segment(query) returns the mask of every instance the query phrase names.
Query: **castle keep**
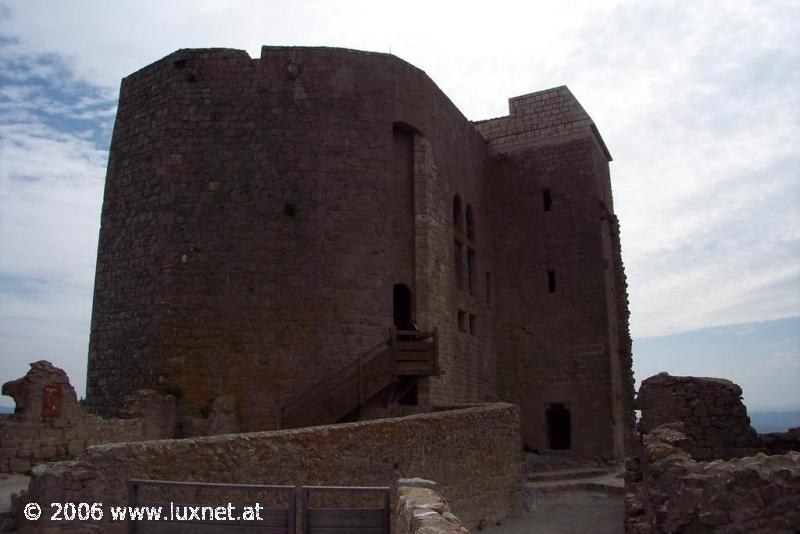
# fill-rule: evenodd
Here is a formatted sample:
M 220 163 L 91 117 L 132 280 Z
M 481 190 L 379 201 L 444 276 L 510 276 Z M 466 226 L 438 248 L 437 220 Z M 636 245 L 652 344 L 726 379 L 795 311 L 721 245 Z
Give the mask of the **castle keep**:
M 123 79 L 110 154 L 101 222 L 89 355 L 88 403 L 103 416 L 116 413 L 124 396 L 143 387 L 176 394 L 184 435 L 213 432 L 204 422 L 212 410 L 230 414 L 229 428 L 246 431 L 276 428 L 290 413 L 335 414 L 306 420 L 310 424 L 498 400 L 520 405 L 523 438 L 528 448 L 571 450 L 575 455 L 621 457 L 633 425 L 631 354 L 626 289 L 609 178 L 610 155 L 592 120 L 565 86 L 510 99 L 509 116 L 474 123 L 467 120 L 425 73 L 394 56 L 340 49 L 265 47 L 257 60 L 243 51 L 222 49 L 180 50 Z M 352 399 L 339 393 L 358 387 Z

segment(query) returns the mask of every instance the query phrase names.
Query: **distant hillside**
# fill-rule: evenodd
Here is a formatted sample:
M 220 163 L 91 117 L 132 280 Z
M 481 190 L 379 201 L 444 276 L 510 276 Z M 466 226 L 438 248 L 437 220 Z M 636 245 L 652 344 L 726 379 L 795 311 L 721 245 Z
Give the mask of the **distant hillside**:
M 14 408 L 9 406 L 0 406 L 0 414 L 10 414 L 14 412 Z
M 791 427 L 800 427 L 800 411 L 791 411 L 787 412 L 753 412 L 749 414 L 752 426 L 760 433 L 779 432 L 784 432 Z

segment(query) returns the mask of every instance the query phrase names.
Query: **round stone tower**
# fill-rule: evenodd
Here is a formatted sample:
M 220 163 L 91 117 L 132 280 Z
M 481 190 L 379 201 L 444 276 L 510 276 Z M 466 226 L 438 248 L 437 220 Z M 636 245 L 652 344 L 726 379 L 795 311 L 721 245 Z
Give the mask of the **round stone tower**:
M 414 296 L 408 306 L 421 326 L 431 328 L 437 305 L 451 315 L 434 290 L 420 296 L 418 289 L 434 285 L 452 239 L 447 202 L 451 187 L 442 185 L 455 176 L 478 194 L 487 152 L 485 141 L 424 73 L 394 56 L 338 49 L 263 47 L 261 58 L 253 60 L 243 51 L 222 49 L 180 50 L 124 79 L 110 153 L 100 233 L 88 371 L 88 402 L 100 414 L 113 414 L 126 394 L 143 387 L 154 388 L 177 394 L 184 420 L 207 415 L 216 397 L 234 395 L 243 431 L 275 427 L 277 403 L 341 367 L 383 338 L 396 320 L 395 286 L 408 288 Z M 443 175 L 425 177 L 415 152 L 424 152 L 424 139 L 434 141 Z M 441 257 L 431 257 L 425 243 L 441 240 Z

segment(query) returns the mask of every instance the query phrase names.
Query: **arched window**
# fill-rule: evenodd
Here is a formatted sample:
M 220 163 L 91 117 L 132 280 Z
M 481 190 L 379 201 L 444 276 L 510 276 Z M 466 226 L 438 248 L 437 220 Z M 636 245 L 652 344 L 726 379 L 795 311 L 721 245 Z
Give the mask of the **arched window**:
M 468 204 L 466 210 L 467 239 L 471 240 L 475 240 L 475 223 L 474 216 L 471 204 Z
M 463 229 L 462 206 L 460 195 L 456 194 L 453 200 L 453 225 L 455 229 Z

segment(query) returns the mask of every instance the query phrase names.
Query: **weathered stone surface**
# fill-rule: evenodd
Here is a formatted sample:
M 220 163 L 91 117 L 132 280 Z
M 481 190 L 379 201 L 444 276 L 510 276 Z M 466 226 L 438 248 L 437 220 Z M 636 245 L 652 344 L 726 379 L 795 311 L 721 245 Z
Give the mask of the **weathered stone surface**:
M 235 395 L 223 395 L 215 399 L 211 406 L 211 410 L 209 416 L 209 434 L 222 434 L 240 432 L 240 427 L 237 406 L 237 401 Z
M 640 428 L 643 433 L 639 456 L 628 458 L 626 481 L 626 531 L 632 533 L 680 533 L 684 532 L 735 533 L 763 532 L 778 533 L 795 533 L 800 521 L 800 452 L 789 451 L 800 444 L 800 432 L 793 431 L 762 436 L 754 433 L 741 398 L 741 388 L 728 380 L 712 378 L 675 377 L 662 373 L 643 381 L 637 401 L 642 413 Z M 763 452 L 784 453 L 766 456 Z
M 750 422 L 746 409 L 741 399 L 741 388 L 728 380 L 716 378 L 678 377 L 662 372 L 643 381 L 636 402 L 642 414 L 640 429 L 642 433 L 647 433 L 658 427 L 670 423 L 682 423 L 682 430 L 690 442 L 683 443 L 682 447 L 698 459 L 704 459 L 737 456 L 737 449 L 759 446 L 759 442 Z
M 48 385 L 57 385 L 62 388 L 63 394 L 61 405 L 61 417 L 81 416 L 86 413 L 85 409 L 80 405 L 75 392 L 63 370 L 54 366 L 48 361 L 42 360 L 30 364 L 31 368 L 25 376 L 17 380 L 6 382 L 2 387 L 2 394 L 14 398 L 16 405 L 15 415 L 17 419 L 32 422 L 40 422 L 44 419 L 42 415 L 43 409 L 42 403 L 44 387 Z
M 80 404 L 65 372 L 46 361 L 31 363 L 31 370 L 22 378 L 6 383 L 3 387 L 3 393 L 13 396 L 17 404 L 14 415 L 0 416 L 0 472 L 28 473 L 32 466 L 42 462 L 73 458 L 91 444 L 166 438 L 174 436 L 175 402 L 173 397 L 152 392 L 137 392 L 131 406 L 136 405 L 137 409 L 126 412 L 130 419 L 106 419 L 87 413 L 86 409 Z M 45 386 L 59 385 L 63 392 L 58 416 L 42 416 L 42 406 Z
M 405 486 L 400 482 L 397 494 L 394 524 L 398 534 L 469 534 L 469 530 L 462 525 L 460 520 L 451 511 L 444 498 L 433 489 L 415 486 Z
M 33 471 L 30 500 L 38 502 L 104 502 L 105 506 L 125 504 L 127 500 L 126 481 L 133 478 L 245 483 L 306 485 L 393 485 L 399 477 L 436 479 L 437 490 L 447 497 L 452 510 L 467 527 L 493 523 L 520 513 L 522 504 L 522 457 L 520 449 L 519 410 L 513 405 L 495 404 L 480 407 L 399 418 L 292 430 L 186 439 L 100 445 L 86 450 L 75 461 L 38 465 Z M 109 522 L 107 516 L 103 522 L 90 524 L 75 521 L 58 525 L 65 532 L 78 532 L 90 526 L 104 532 L 125 532 L 126 524 Z M 22 527 L 31 530 L 46 523 L 28 523 Z M 452 524 L 454 519 L 442 513 L 445 522 Z
M 762 453 L 725 461 L 698 462 L 675 444 L 691 442 L 675 429 L 657 428 L 645 436 L 642 459 L 629 463 L 629 478 L 626 485 L 627 533 L 681 533 L 685 532 L 740 533 L 763 532 L 793 534 L 800 523 L 800 453 L 792 451 L 786 454 L 769 456 Z

